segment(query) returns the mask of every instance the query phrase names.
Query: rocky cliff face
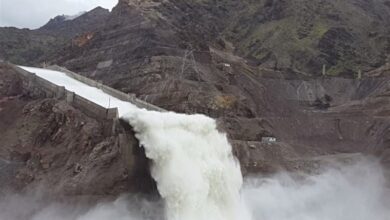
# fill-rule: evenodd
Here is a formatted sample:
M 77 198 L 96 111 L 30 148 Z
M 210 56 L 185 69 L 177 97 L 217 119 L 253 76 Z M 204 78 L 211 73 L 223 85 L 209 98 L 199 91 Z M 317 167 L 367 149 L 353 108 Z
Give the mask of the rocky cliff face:
M 323 0 L 307 1 L 303 0 L 289 1 L 278 0 L 244 1 L 225 0 L 221 1 L 177 0 L 151 1 L 121 0 L 107 17 L 103 16 L 105 21 L 103 25 L 75 37 L 61 49 L 44 58 L 48 63 L 59 64 L 125 92 L 136 94 L 139 98 L 169 110 L 188 113 L 203 113 L 218 119 L 221 128 L 227 132 L 245 173 L 252 172 L 273 172 L 280 169 L 297 170 L 308 170 L 320 166 L 323 157 L 337 157 L 341 155 L 359 153 L 376 155 L 382 158 L 383 164 L 388 164 L 388 100 L 386 86 L 388 71 L 386 60 L 389 53 L 389 2 L 381 0 L 363 1 L 358 0 L 338 1 Z M 360 69 L 363 74 L 363 80 L 353 79 Z M 262 141 L 266 137 L 276 137 L 277 142 Z M 317 77 L 324 70 L 327 76 Z M 332 77 L 328 75 L 340 75 L 344 77 Z
M 63 36 L 71 38 L 77 35 L 82 34 L 86 32 L 91 32 L 96 30 L 105 24 L 105 20 L 109 15 L 109 10 L 99 7 L 98 7 L 90 11 L 83 13 L 79 16 L 73 19 L 68 19 L 67 16 L 58 16 L 52 19 L 45 25 L 38 29 L 39 32 L 49 33 L 53 33 L 59 36 Z
M 327 70 L 327 74 L 336 75 L 352 76 L 360 70 L 365 71 L 375 68 L 385 63 L 389 53 L 389 23 L 390 9 L 388 1 L 376 0 L 366 1 L 354 0 L 342 1 L 320 0 L 311 1 L 301 0 L 288 1 L 280 0 L 269 0 L 263 1 L 249 2 L 225 32 L 229 39 L 236 44 L 240 54 L 253 59 L 259 65 L 266 68 L 287 69 L 297 72 L 302 72 L 312 75 L 321 75 L 323 65 Z
M 390 7 L 387 0 L 375 0 L 365 1 L 355 0 L 341 1 L 319 0 L 312 1 L 302 0 L 286 1 L 282 0 L 240 1 L 227 0 L 219 1 L 203 1 L 193 0 L 189 1 L 171 0 L 155 2 L 151 1 L 121 0 L 110 16 L 108 10 L 97 8 L 73 20 L 65 20 L 61 15 L 39 29 L 31 32 L 25 30 L 22 35 L 15 29 L 0 29 L 1 39 L 9 46 L 2 51 L 3 58 L 26 63 L 38 63 L 44 60 L 51 60 L 51 56 L 61 51 L 62 46 L 71 45 L 71 38 L 90 32 L 112 32 L 117 28 L 133 25 L 141 20 L 131 19 L 146 19 L 142 25 L 148 24 L 160 30 L 152 30 L 148 33 L 155 33 L 155 39 L 163 45 L 174 45 L 183 48 L 190 48 L 202 51 L 207 50 L 208 46 L 227 46 L 231 50 L 250 61 L 256 67 L 279 70 L 308 75 L 321 75 L 323 70 L 330 75 L 356 76 L 359 71 L 367 72 L 377 68 L 387 63 L 390 45 L 389 33 Z M 20 38 L 19 43 L 22 39 L 28 43 L 17 46 L 17 42 L 8 42 L 11 36 Z M 56 51 L 52 53 L 45 53 L 47 46 Z M 169 38 L 170 42 L 163 42 Z
M 144 1 L 140 2 L 132 0 L 123 2 L 141 11 L 145 17 L 157 21 L 161 24 L 167 24 L 169 29 L 177 32 L 184 44 L 189 44 L 193 47 L 201 47 L 205 45 L 216 44 L 223 39 L 233 43 L 236 53 L 252 61 L 255 65 L 263 68 L 280 69 L 308 75 L 320 75 L 324 66 L 328 75 L 334 75 L 355 76 L 359 70 L 364 72 L 374 69 L 384 64 L 388 58 L 389 50 L 389 30 L 390 10 L 389 3 L 385 0 L 362 1 L 358 0 L 338 1 L 323 0 L 313 1 L 306 0 L 286 1 L 282 0 L 238 1 L 227 0 L 219 1 L 164 1 L 157 3 L 153 1 Z
M 129 137 L 128 148 L 129 153 L 126 154 L 120 144 L 119 132 L 108 134 L 102 121 L 93 118 L 73 107 L 66 102 L 50 98 L 45 98 L 38 93 L 31 93 L 31 91 L 24 91 L 22 79 L 8 65 L 0 64 L 0 71 L 0 160 L 0 194 L 43 187 L 45 193 L 51 193 L 53 197 L 66 195 L 91 196 L 97 196 L 118 195 L 124 192 L 134 191 L 139 192 L 149 192 L 155 188 L 154 183 L 150 177 L 148 169 L 148 162 L 137 141 L 134 137 Z M 127 129 L 121 126 L 117 129 Z M 127 133 L 132 134 L 130 129 Z
M 0 28 L 0 58 L 17 64 L 34 65 L 39 65 L 47 60 L 47 58 L 52 56 L 62 49 L 65 45 L 72 44 L 72 39 L 77 36 L 81 35 L 85 33 L 95 31 L 103 25 L 109 13 L 109 10 L 99 7 L 72 20 L 66 20 L 64 16 L 58 16 L 50 20 L 47 24 L 40 28 L 35 30 L 11 28 L 13 27 Z

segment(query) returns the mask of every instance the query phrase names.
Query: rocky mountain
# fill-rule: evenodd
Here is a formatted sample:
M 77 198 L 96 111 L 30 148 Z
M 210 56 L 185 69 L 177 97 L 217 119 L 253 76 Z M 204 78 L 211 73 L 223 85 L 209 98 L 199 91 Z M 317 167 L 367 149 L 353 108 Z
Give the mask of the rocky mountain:
M 110 16 L 109 11 L 101 8 L 97 8 L 73 20 L 66 20 L 64 16 L 58 16 L 39 29 L 32 31 L 0 28 L 0 45 L 8 47 L 0 51 L 3 59 L 32 63 L 37 63 L 43 60 L 50 60 L 51 55 L 61 51 L 62 47 L 71 45 L 70 38 L 90 32 L 101 33 L 107 30 L 113 31 L 113 24 L 120 28 L 125 23 L 126 17 L 136 18 L 136 11 L 140 13 L 139 18 L 146 19 L 149 25 L 158 26 L 162 30 L 175 35 L 176 39 L 175 44 L 181 47 L 189 46 L 195 49 L 203 50 L 209 46 L 228 46 L 231 51 L 247 60 L 256 67 L 290 72 L 303 75 L 320 75 L 324 72 L 330 75 L 356 76 L 359 71 L 367 72 L 377 68 L 388 62 L 388 56 L 390 48 L 389 30 L 390 4 L 385 0 L 372 0 L 368 1 L 356 0 L 339 1 L 321 0 L 310 1 L 306 0 L 286 1 L 282 0 L 240 1 L 227 0 L 219 1 L 183 1 L 175 0 L 155 2 L 151 1 L 121 0 Z M 51 54 L 41 51 L 49 45 L 56 52 Z M 16 38 L 29 42 L 19 45 L 10 39 Z M 159 41 L 163 41 L 164 36 L 160 35 L 154 30 Z M 132 14 L 124 8 L 132 8 Z M 115 19 L 124 21 L 115 23 Z M 31 48 L 23 49 L 28 44 Z M 110 20 L 106 26 L 106 20 Z
M 328 75 L 340 75 L 352 77 L 360 70 L 364 72 L 374 69 L 384 64 L 388 59 L 390 45 L 389 34 L 390 7 L 388 2 L 383 0 L 365 1 L 352 0 L 344 1 L 331 1 L 327 0 L 305 1 L 301 0 L 289 1 L 278 0 L 258 1 L 195 1 L 164 1 L 160 2 L 148 1 L 123 1 L 119 4 L 123 11 L 124 5 L 142 13 L 141 17 L 147 18 L 150 24 L 161 25 L 167 31 L 169 30 L 181 39 L 176 44 L 187 44 L 194 48 L 202 50 L 205 45 L 217 45 L 225 40 L 232 44 L 234 52 L 250 61 L 256 66 L 263 68 L 279 69 L 296 73 L 311 75 L 321 75 L 324 67 Z
M 22 79 L 10 65 L 0 63 L 0 152 L 0 196 L 15 191 L 20 192 L 27 187 L 32 188 L 38 187 L 43 184 L 51 186 L 46 193 L 52 193 L 54 197 L 67 195 L 92 196 L 96 198 L 133 191 L 137 192 L 154 191 L 154 183 L 151 179 L 148 169 L 148 163 L 142 150 L 133 151 L 134 158 L 125 156 L 118 142 L 118 132 L 105 132 L 106 128 L 103 121 L 84 113 L 64 100 L 44 97 L 42 93 L 24 89 Z M 129 152 L 133 146 L 139 149 L 137 140 L 133 137 L 129 142 Z M 129 169 L 128 164 L 133 164 L 134 171 Z M 121 125 L 118 129 L 124 129 Z
M 65 45 L 72 44 L 72 39 L 76 36 L 89 32 L 95 31 L 102 26 L 109 13 L 109 10 L 98 7 L 72 20 L 66 20 L 64 16 L 58 16 L 50 20 L 47 24 L 40 28 L 35 30 L 23 29 L 19 29 L 11 27 L 0 28 L 0 59 L 8 60 L 14 63 L 24 64 L 28 65 L 39 64 L 45 61 L 45 57 L 49 57 L 61 50 Z
M 269 68 L 284 69 L 311 75 L 320 75 L 325 65 L 327 74 L 333 75 L 354 76 L 360 70 L 364 72 L 378 67 L 384 64 L 388 59 L 390 44 L 389 33 L 390 9 L 388 1 L 380 0 L 344 0 L 340 1 L 318 0 L 295 0 L 291 1 L 279 0 L 268 0 L 266 1 L 249 1 L 246 8 L 240 12 L 234 21 L 224 32 L 227 36 L 236 46 L 240 54 L 253 59 L 260 66 Z
M 64 15 L 56 17 L 52 19 L 45 25 L 37 30 L 41 32 L 53 33 L 57 35 L 66 37 L 71 38 L 83 33 L 95 31 L 105 24 L 105 20 L 109 14 L 109 10 L 105 9 L 101 7 L 98 7 L 88 12 L 80 13 L 80 15 L 72 19 L 69 19 L 70 16 L 66 16 Z
M 389 166 L 388 136 L 390 127 L 387 84 L 390 71 L 388 67 L 390 50 L 390 2 L 383 0 L 222 0 L 218 1 L 210 0 L 120 0 L 118 4 L 110 13 L 97 9 L 98 13 L 88 16 L 90 12 L 71 21 L 64 21 L 61 17 L 53 20 L 39 30 L 0 29 L 0 53 L 3 59 L 22 64 L 38 64 L 44 60 L 49 64 L 57 64 L 127 93 L 134 93 L 139 98 L 166 109 L 186 113 L 202 113 L 218 119 L 221 128 L 227 132 L 242 166 L 243 172 L 273 172 L 279 169 L 298 170 L 309 170 L 328 157 L 341 157 L 355 153 L 370 154 L 380 157 L 385 165 Z M 38 50 L 43 47 L 48 50 L 35 55 L 31 55 L 33 45 Z M 266 137 L 276 137 L 275 144 L 264 141 Z M 13 33 L 17 38 L 8 38 Z M 67 30 L 74 34 L 66 35 Z M 58 39 L 64 39 L 60 45 Z

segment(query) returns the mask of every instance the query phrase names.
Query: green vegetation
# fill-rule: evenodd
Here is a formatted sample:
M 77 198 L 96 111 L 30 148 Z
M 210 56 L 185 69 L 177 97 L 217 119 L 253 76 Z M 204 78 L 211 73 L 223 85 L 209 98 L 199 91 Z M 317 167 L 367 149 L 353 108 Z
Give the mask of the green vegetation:
M 358 70 L 356 66 L 363 69 L 367 69 L 384 62 L 381 57 L 386 56 L 385 42 L 389 41 L 390 31 L 385 20 L 390 20 L 390 13 L 386 13 L 378 7 L 364 8 L 352 0 L 337 1 L 305 0 L 281 1 L 275 0 L 265 4 L 264 1 L 250 2 L 238 14 L 231 25 L 223 32 L 227 39 L 233 42 L 237 50 L 241 55 L 258 60 L 258 64 L 269 68 L 276 63 L 279 68 L 287 68 L 310 74 L 321 74 L 323 65 L 327 66 L 327 73 L 331 75 L 347 75 L 354 77 Z M 383 19 L 378 19 L 379 13 Z

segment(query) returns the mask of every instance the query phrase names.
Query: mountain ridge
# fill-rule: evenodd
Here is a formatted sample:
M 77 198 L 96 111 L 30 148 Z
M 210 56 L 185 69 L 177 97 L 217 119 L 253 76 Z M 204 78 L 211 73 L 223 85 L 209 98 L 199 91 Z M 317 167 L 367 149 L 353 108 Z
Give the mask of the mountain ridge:
M 72 44 L 72 39 L 78 35 L 81 35 L 87 32 L 95 31 L 103 25 L 105 20 L 109 13 L 109 10 L 98 7 L 72 20 L 66 20 L 59 16 L 50 20 L 48 23 L 40 28 L 34 30 L 26 29 L 19 29 L 11 27 L 0 27 L 0 59 L 7 60 L 17 64 L 30 65 L 38 65 L 44 62 L 46 58 L 51 56 L 59 51 L 68 44 Z

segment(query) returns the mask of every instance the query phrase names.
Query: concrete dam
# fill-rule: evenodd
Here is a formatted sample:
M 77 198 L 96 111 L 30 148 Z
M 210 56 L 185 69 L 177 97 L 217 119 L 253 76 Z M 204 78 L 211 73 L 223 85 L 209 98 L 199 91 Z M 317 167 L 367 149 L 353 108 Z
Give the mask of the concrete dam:
M 346 220 L 365 220 L 369 219 L 388 220 L 389 213 L 388 204 L 389 193 L 380 165 L 369 158 L 356 157 L 359 161 L 349 164 L 339 164 L 330 160 L 332 166 L 318 173 L 304 174 L 282 172 L 268 176 L 248 176 L 243 180 L 238 160 L 233 156 L 231 146 L 225 134 L 218 131 L 215 120 L 203 115 L 188 115 L 169 112 L 138 99 L 133 95 L 123 93 L 57 66 L 46 69 L 13 66 L 13 75 L 19 75 L 18 85 L 23 84 L 23 93 L 19 96 L 19 100 L 46 98 L 38 102 L 53 101 L 65 105 L 75 112 L 99 122 L 99 136 L 103 132 L 112 140 L 107 148 L 98 146 L 92 149 L 91 154 L 83 152 L 84 144 L 77 145 L 79 152 L 94 161 L 87 160 L 93 166 L 97 164 L 104 166 L 110 163 L 102 159 L 108 154 L 95 154 L 99 150 L 105 151 L 111 147 L 119 150 L 114 164 L 120 163 L 120 167 L 127 167 L 127 172 L 122 174 L 130 176 L 133 181 L 125 181 L 125 185 L 140 186 L 133 191 L 124 189 L 121 193 L 139 192 L 146 185 L 145 178 L 156 181 L 151 184 L 158 189 L 159 196 L 155 201 L 143 200 L 121 199 L 96 206 L 86 212 L 80 212 L 71 217 L 67 211 L 65 217 L 60 216 L 66 206 L 45 207 L 32 217 L 28 216 L 28 220 L 42 219 L 79 220 L 95 219 L 174 220 L 254 220 L 258 219 L 273 220 L 299 220 L 303 219 Z M 67 172 L 77 172 L 73 176 L 78 180 L 90 179 L 84 173 L 94 173 L 94 169 L 89 169 L 77 160 L 72 160 L 76 166 L 69 168 L 65 165 Z M 86 181 L 85 187 L 99 190 L 97 182 L 113 177 L 110 170 L 104 170 L 92 181 Z M 299 87 L 304 101 L 310 102 L 314 96 L 306 96 L 306 91 L 314 91 L 309 84 Z M 12 171 L 9 167 L 14 165 L 5 160 L 0 160 L 0 169 Z M 274 148 L 274 137 L 263 138 L 270 150 Z M 63 145 L 56 146 L 66 153 L 73 154 L 67 146 L 70 142 L 65 141 Z M 53 142 L 52 146 L 35 144 L 37 148 L 46 148 L 51 151 L 58 142 Z M 52 111 L 53 106 L 48 110 L 40 105 L 32 105 L 37 111 Z M 13 219 L 18 220 L 23 218 L 10 218 L 2 212 L 0 200 L 0 219 Z M 44 116 L 25 121 L 30 124 L 35 120 L 45 120 Z M 15 200 L 18 208 L 24 198 Z M 69 177 L 65 182 L 76 183 Z M 119 188 L 114 183 L 112 188 Z M 48 170 L 43 169 L 44 176 Z M 44 167 L 47 161 L 42 161 Z M 17 214 L 22 210 L 16 209 Z M 55 188 L 49 185 L 48 189 Z
M 231 146 L 226 135 L 218 131 L 216 121 L 204 115 L 188 115 L 169 112 L 140 100 L 131 95 L 125 94 L 57 66 L 52 66 L 47 69 L 19 66 L 14 68 L 25 78 L 25 88 L 31 92 L 44 93 L 44 96 L 65 99 L 68 103 L 105 122 L 106 126 L 105 132 L 116 132 L 119 119 L 129 124 L 133 130 L 119 136 L 123 152 L 128 152 L 131 147 L 126 140 L 134 131 L 139 143 L 145 150 L 146 157 L 152 161 L 151 174 L 157 185 L 158 190 L 165 203 L 165 215 L 168 220 L 205 220 L 209 219 L 218 220 L 251 220 L 250 216 L 245 206 L 241 203 L 240 192 L 243 182 L 240 165 L 233 155 Z M 127 153 L 124 160 L 133 161 L 134 156 Z

